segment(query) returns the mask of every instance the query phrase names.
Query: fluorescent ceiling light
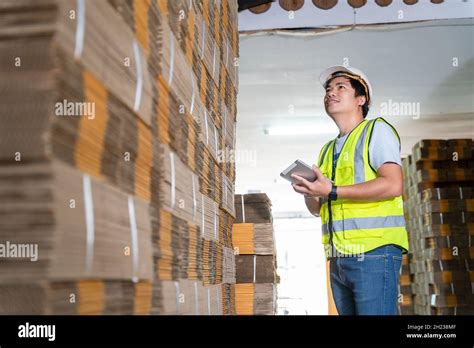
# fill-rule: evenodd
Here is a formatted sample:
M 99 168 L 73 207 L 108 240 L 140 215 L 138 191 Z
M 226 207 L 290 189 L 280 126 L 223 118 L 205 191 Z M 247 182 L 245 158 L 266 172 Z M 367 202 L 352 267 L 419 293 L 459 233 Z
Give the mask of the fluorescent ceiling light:
M 327 124 L 309 124 L 303 125 L 281 126 L 274 126 L 264 129 L 264 133 L 270 135 L 305 135 L 322 134 L 326 134 L 337 133 L 337 126 L 328 122 Z

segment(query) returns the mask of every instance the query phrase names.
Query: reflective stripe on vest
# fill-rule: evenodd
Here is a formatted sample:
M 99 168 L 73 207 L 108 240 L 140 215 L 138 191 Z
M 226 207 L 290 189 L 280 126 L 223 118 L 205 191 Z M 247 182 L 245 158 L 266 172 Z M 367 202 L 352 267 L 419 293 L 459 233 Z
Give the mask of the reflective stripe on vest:
M 405 220 L 403 216 L 386 216 L 382 217 L 378 217 L 356 218 L 350 218 L 342 220 L 333 221 L 333 228 L 334 232 L 341 232 L 345 230 L 351 230 L 365 228 L 363 229 L 376 228 L 403 227 L 405 226 Z M 322 224 L 322 230 L 323 234 L 328 234 L 328 224 Z

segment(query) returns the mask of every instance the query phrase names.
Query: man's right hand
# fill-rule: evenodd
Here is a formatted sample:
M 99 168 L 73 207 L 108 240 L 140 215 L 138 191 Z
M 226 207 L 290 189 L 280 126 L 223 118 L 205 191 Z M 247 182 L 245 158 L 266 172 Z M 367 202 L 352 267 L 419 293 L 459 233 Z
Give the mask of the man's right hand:
M 319 197 L 315 197 L 307 195 L 305 195 L 305 203 L 310 213 L 315 216 L 318 217 L 320 216 L 320 201 Z

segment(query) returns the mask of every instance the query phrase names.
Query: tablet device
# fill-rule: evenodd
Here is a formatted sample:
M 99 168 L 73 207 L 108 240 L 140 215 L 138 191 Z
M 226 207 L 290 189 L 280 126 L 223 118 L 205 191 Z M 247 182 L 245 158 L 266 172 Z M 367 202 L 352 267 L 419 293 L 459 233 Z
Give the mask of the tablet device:
M 290 175 L 295 174 L 302 177 L 311 182 L 315 181 L 316 179 L 316 175 L 311 167 L 305 163 L 299 160 L 297 160 L 293 163 L 287 168 L 282 172 L 279 175 L 292 183 L 294 182 L 294 179 Z

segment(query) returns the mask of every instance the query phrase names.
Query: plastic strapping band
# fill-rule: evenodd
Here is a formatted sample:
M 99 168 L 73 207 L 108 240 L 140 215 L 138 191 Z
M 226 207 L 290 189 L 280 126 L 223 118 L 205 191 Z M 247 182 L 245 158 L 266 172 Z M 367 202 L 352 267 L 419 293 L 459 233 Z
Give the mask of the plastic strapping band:
M 233 146 L 235 149 L 236 141 L 236 122 L 233 122 Z
M 439 260 L 440 271 L 443 272 L 444 270 L 444 268 L 442 264 L 442 260 Z
M 217 158 L 218 150 L 218 140 L 217 129 L 215 125 L 213 126 L 214 128 L 214 138 L 215 142 L 216 156 Z
M 82 54 L 84 44 L 85 26 L 86 19 L 85 16 L 86 15 L 85 0 L 77 0 L 77 21 L 75 37 L 75 44 L 74 55 L 75 59 L 79 59 Z
M 234 76 L 234 80 L 235 80 L 235 76 L 239 75 L 238 74 L 238 71 L 237 71 L 239 63 L 238 60 L 236 65 L 234 61 L 232 61 L 231 66 L 233 66 L 234 71 L 234 75 L 230 75 L 230 76 Z M 233 80 L 232 82 L 234 82 Z M 235 58 L 234 59 L 235 61 Z M 231 79 L 232 81 L 232 78 Z M 370 101 L 369 102 L 370 104 Z
M 197 281 L 195 281 L 194 284 L 195 301 L 195 314 L 198 315 L 199 315 L 199 311 L 198 298 L 198 292 Z
M 468 235 L 469 247 L 472 247 L 472 241 L 471 234 Z
M 214 42 L 213 59 L 212 78 L 213 76 L 213 79 L 215 74 L 216 58 L 216 43 Z
M 243 223 L 245 223 L 245 215 L 244 200 L 244 194 L 242 194 L 241 197 L 242 205 L 241 203 L 242 207 L 242 215 Z
M 140 49 L 136 41 L 134 39 L 133 43 L 134 59 L 135 57 L 136 66 L 137 82 L 135 94 L 134 111 L 136 112 L 139 110 L 141 102 L 142 91 L 143 87 L 143 74 L 141 60 L 141 56 Z
M 207 288 L 207 298 L 208 302 L 207 300 L 208 308 L 208 315 L 211 315 L 211 306 L 210 301 L 211 303 L 210 296 L 210 288 Z
M 170 68 L 168 82 L 168 84 L 170 87 L 173 79 L 174 67 L 174 43 L 173 36 L 174 35 L 170 34 Z
M 229 44 L 227 39 L 225 37 L 226 47 L 226 60 L 225 65 L 228 69 L 229 68 L 229 64 L 228 66 L 229 60 L 228 61 L 229 57 Z
M 138 272 L 139 255 L 138 240 L 138 232 L 136 218 L 134 203 L 133 197 L 129 195 L 128 198 L 128 206 L 130 223 L 131 233 L 132 255 L 133 264 L 132 281 L 136 283 L 138 280 L 137 272 Z
M 179 282 L 178 281 L 174 281 L 174 283 L 176 291 L 176 314 L 179 314 L 179 310 L 180 304 L 179 300 L 180 292 Z
M 438 200 L 442 199 L 440 197 L 440 188 L 438 187 L 436 188 L 437 196 Z
M 223 185 L 222 190 L 224 197 L 225 202 L 224 205 L 227 206 L 228 199 L 227 198 L 227 192 L 226 188 L 228 187 L 228 183 L 227 178 L 224 174 L 223 172 L 222 175 L 222 181 Z
M 448 248 L 451 248 L 451 245 L 449 236 L 446 237 Z
M 201 55 L 201 59 L 202 59 L 204 52 L 205 41 L 206 35 L 206 28 L 204 19 L 203 18 L 202 25 L 202 33 L 203 31 L 202 40 Z
M 225 139 L 227 135 L 227 112 L 225 107 L 223 107 L 223 111 L 224 125 L 224 130 L 223 134 L 224 138 Z
M 464 225 L 465 221 L 465 215 L 464 211 L 460 212 L 462 213 L 462 222 Z
M 192 0 L 189 0 L 188 10 L 189 9 L 193 8 L 192 7 Z
M 193 173 L 191 173 L 192 179 L 192 183 L 193 201 L 193 219 L 195 218 L 196 214 L 196 210 L 197 204 L 195 190 L 195 174 Z
M 441 224 L 444 224 L 443 213 L 440 213 L 440 216 Z
M 171 172 L 171 208 L 174 208 L 175 204 L 175 165 L 174 156 L 173 152 L 170 152 L 170 156 Z
M 195 97 L 195 85 L 194 74 L 191 70 L 191 77 L 192 91 L 192 95 L 190 109 L 190 113 L 192 114 L 194 109 Z
M 452 294 L 455 294 L 454 283 L 450 283 L 451 287 L 451 290 Z
M 209 139 L 208 124 L 207 109 L 204 110 L 205 116 L 205 120 L 206 136 L 206 145 L 210 144 L 209 143 Z
M 214 203 L 214 237 L 216 241 L 217 239 L 217 211 L 216 207 L 217 205 L 218 204 Z
M 256 283 L 256 256 L 254 253 L 253 258 L 253 283 Z
M 230 201 L 231 199 L 231 205 L 230 205 L 232 213 L 232 215 L 236 216 L 235 215 L 235 184 L 233 183 L 231 183 L 231 190 L 230 195 L 231 193 Z
M 463 192 L 462 187 L 459 187 L 460 197 L 461 201 L 463 198 Z
M 90 176 L 84 173 L 83 178 L 83 190 L 85 210 L 86 226 L 86 273 L 89 274 L 92 272 L 94 249 L 94 241 L 95 237 L 94 222 L 94 213 L 92 193 L 91 180 Z
M 205 211 L 204 202 L 204 195 L 201 195 L 202 201 L 201 199 L 202 203 L 201 209 L 202 213 L 201 230 L 201 237 L 203 237 L 204 233 L 205 226 L 204 221 L 204 209 Z

